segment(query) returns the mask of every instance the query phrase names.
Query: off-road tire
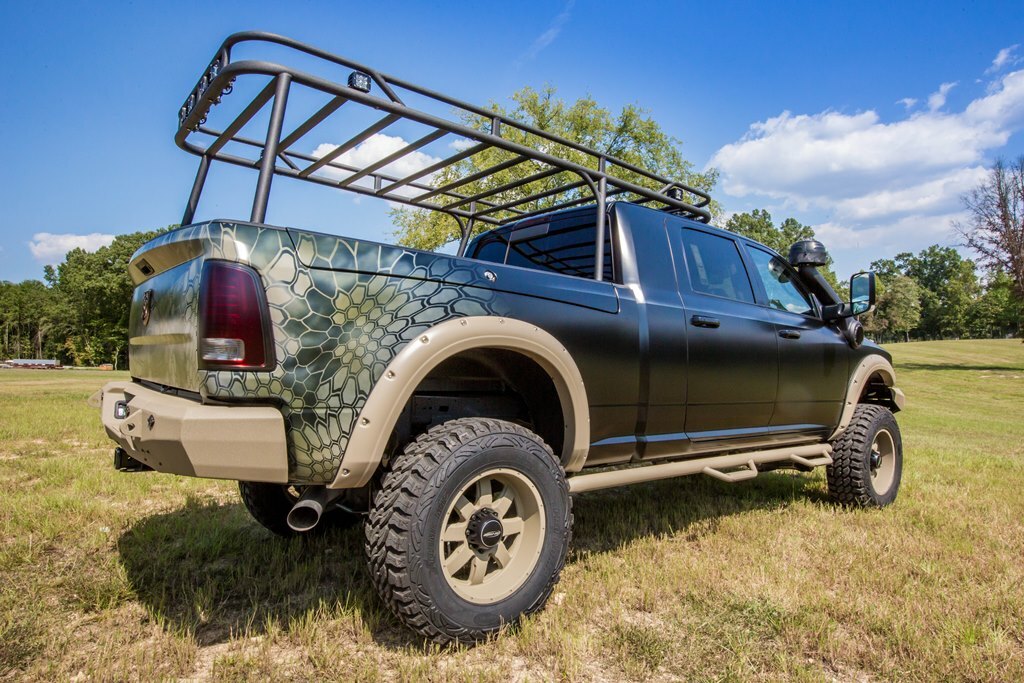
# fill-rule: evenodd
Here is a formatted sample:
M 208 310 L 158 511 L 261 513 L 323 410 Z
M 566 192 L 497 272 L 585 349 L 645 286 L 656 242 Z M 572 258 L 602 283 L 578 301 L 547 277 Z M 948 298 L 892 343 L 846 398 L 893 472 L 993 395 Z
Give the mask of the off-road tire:
M 298 499 L 297 495 L 289 491 L 290 486 L 270 483 L 239 481 L 239 490 L 243 503 L 253 518 L 264 527 L 278 536 L 289 538 L 300 534 L 289 527 L 286 520 L 288 513 Z M 355 525 L 360 521 L 360 516 L 337 508 L 324 513 L 319 523 L 311 530 L 305 534 L 319 533 L 332 528 L 343 528 Z
M 861 404 L 856 407 L 849 426 L 833 443 L 833 463 L 826 468 L 829 496 L 833 501 L 846 506 L 867 508 L 888 506 L 896 499 L 901 481 L 903 452 L 899 427 L 892 412 L 886 407 L 870 404 Z M 892 452 L 885 456 L 893 458 L 891 476 L 886 477 L 887 486 L 880 490 L 876 490 L 876 482 L 872 476 L 871 455 L 876 439 L 884 438 L 883 431 L 891 437 Z
M 414 440 L 390 464 L 375 495 L 365 527 L 365 545 L 370 575 L 382 599 L 399 619 L 421 635 L 440 644 L 477 642 L 543 607 L 561 574 L 570 540 L 572 521 L 571 500 L 562 466 L 544 441 L 526 428 L 506 421 L 482 418 L 459 418 L 434 427 Z M 522 583 L 505 598 L 496 597 L 486 605 L 471 601 L 456 592 L 454 575 L 443 566 L 446 534 L 457 505 L 476 482 L 501 473 L 522 478 L 541 502 L 530 519 L 544 521 L 536 542 L 535 564 L 520 574 Z M 510 531 L 508 543 L 518 543 Z M 521 552 L 524 546 L 511 546 Z

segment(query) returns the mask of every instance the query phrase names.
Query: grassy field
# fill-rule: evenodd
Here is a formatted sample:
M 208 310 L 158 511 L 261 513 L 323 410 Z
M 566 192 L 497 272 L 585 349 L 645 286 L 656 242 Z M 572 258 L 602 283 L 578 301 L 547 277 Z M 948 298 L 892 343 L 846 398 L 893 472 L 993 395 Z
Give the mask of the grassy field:
M 321 538 L 282 541 L 249 520 L 232 483 L 112 471 L 111 448 L 85 398 L 117 373 L 0 371 L 0 679 L 435 680 L 469 681 L 566 680 L 1024 680 L 1024 345 L 1015 341 L 902 343 L 891 348 L 909 407 L 900 415 L 906 455 L 903 489 L 894 507 L 881 511 L 846 511 L 826 502 L 824 474 L 767 474 L 735 486 L 698 476 L 577 497 L 575 537 L 563 578 L 547 608 L 512 632 L 475 648 L 440 650 L 422 644 L 384 610 L 365 575 L 358 530 L 333 532 Z

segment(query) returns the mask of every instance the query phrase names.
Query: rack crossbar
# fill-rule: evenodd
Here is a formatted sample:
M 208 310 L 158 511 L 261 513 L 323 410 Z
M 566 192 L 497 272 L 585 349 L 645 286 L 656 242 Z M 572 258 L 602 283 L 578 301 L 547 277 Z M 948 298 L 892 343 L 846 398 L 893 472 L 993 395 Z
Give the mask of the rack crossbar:
M 452 215 L 462 229 L 462 249 L 475 220 L 497 226 L 547 212 L 594 203 L 598 210 L 597 257 L 603 254 L 604 209 L 609 198 L 621 196 L 708 223 L 710 196 L 707 192 L 592 148 L 520 122 L 506 116 L 380 72 L 375 69 L 285 37 L 263 32 L 244 32 L 228 36 L 180 109 L 175 142 L 183 149 L 203 158 L 184 215 L 192 219 L 212 160 L 261 170 L 252 216 L 263 217 L 273 175 L 281 175 Z M 329 121 L 343 107 L 362 107 L 376 111 L 383 117 L 318 158 L 294 147 Z M 337 159 L 401 120 L 428 128 L 420 138 L 360 168 L 342 163 Z M 277 63 L 253 60 L 232 61 L 232 51 L 241 46 L 275 45 L 337 73 L 337 66 L 352 70 L 346 85 Z M 203 126 L 212 109 L 232 92 L 236 79 L 271 79 L 221 132 Z M 401 178 L 380 171 L 450 134 L 465 139 L 465 147 Z M 280 134 L 288 97 L 297 90 L 325 94 L 328 101 L 284 136 Z M 274 108 L 265 143 L 239 135 L 241 130 L 274 98 Z M 492 149 L 501 149 L 509 158 L 476 171 L 470 165 L 461 176 L 456 164 Z M 258 148 L 261 153 L 256 162 L 224 150 L 230 142 Z M 443 117 L 406 104 L 403 96 L 411 94 L 427 100 L 425 104 L 451 112 Z M 538 165 L 523 177 L 507 178 L 502 172 L 528 162 Z M 325 168 L 347 172 L 344 178 L 317 173 Z M 197 132 L 213 137 L 212 142 L 194 139 Z M 397 192 L 406 187 L 417 192 Z

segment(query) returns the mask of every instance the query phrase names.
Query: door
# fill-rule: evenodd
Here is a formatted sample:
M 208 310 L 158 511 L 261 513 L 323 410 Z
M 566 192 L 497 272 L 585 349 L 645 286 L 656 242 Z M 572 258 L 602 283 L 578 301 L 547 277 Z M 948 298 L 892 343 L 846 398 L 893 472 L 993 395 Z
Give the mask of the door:
M 779 383 L 775 410 L 771 422 L 771 431 L 777 433 L 809 433 L 827 435 L 838 422 L 848 380 L 849 347 L 837 329 L 821 320 L 817 308 L 808 293 L 801 286 L 798 275 L 782 258 L 764 249 L 748 245 L 747 250 L 757 277 L 755 284 L 763 287 L 764 300 L 772 313 L 779 341 Z
M 688 380 L 685 430 L 694 447 L 700 442 L 741 441 L 766 434 L 771 421 L 779 378 L 777 329 L 769 311 L 756 303 L 754 289 L 736 240 L 722 233 L 686 227 L 680 231 L 682 258 L 678 276 L 687 328 Z

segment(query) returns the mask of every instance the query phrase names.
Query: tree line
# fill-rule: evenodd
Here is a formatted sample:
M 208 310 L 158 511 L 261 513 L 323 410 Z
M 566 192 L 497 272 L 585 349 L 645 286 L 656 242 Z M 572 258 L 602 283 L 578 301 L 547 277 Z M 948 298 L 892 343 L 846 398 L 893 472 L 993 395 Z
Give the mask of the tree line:
M 978 263 L 962 256 L 955 248 L 932 245 L 915 254 L 905 252 L 870 263 L 878 275 L 878 307 L 872 314 L 862 317 L 869 334 L 882 342 L 935 339 L 1020 336 L 1024 313 L 1024 155 L 1011 164 L 997 160 L 985 181 L 962 196 L 968 219 L 954 227 L 965 245 L 978 255 Z M 172 227 L 117 236 L 111 244 L 92 252 L 74 248 L 57 267 L 45 266 L 43 281 L 0 282 L 0 358 L 32 357 L 60 359 L 64 364 L 85 365 L 108 363 L 125 368 L 127 360 L 127 333 L 133 286 L 126 269 L 132 254 L 146 241 Z M 494 112 L 506 113 L 528 125 L 612 154 L 628 162 L 709 191 L 717 181 L 716 171 L 697 172 L 680 151 L 681 142 L 670 136 L 637 105 L 627 105 L 617 116 L 587 96 L 569 104 L 558 98 L 554 88 L 539 90 L 524 88 L 513 95 L 511 112 L 493 103 Z M 754 239 L 785 255 L 793 241 L 815 237 L 813 228 L 789 217 L 776 225 L 767 209 L 730 215 L 723 227 Z M 437 249 L 458 236 L 454 224 L 440 213 L 398 207 L 391 212 L 398 243 L 422 249 Z M 486 191 L 488 187 L 524 179 L 538 171 L 526 162 L 460 186 L 467 196 Z M 551 206 L 556 199 L 545 191 L 564 182 L 562 178 L 553 176 L 519 185 L 501 200 L 535 196 L 537 210 Z M 502 160 L 492 155 L 473 155 L 446 171 L 466 178 Z M 848 293 L 829 264 L 823 273 L 840 295 Z M 465 125 L 486 128 L 490 122 L 467 115 Z M 521 130 L 515 141 L 529 146 L 539 142 Z M 712 202 L 711 211 L 721 216 L 720 206 Z M 572 149 L 559 150 L 572 158 Z
M 119 368 L 126 367 L 128 326 L 133 287 L 127 268 L 131 256 L 142 244 L 168 229 L 142 231 L 116 237 L 111 244 L 91 252 L 78 248 L 69 251 L 58 266 L 44 266 L 44 280 L 27 280 L 20 283 L 0 282 L 0 358 L 55 358 L 68 365 L 87 366 L 110 362 Z

